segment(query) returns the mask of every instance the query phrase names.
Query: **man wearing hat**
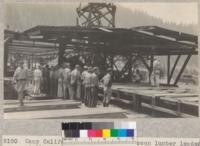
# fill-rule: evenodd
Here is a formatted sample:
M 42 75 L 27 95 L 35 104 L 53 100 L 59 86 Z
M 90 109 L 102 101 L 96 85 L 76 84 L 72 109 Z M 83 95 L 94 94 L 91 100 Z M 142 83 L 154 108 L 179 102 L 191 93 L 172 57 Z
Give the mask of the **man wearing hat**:
M 83 67 L 84 69 L 81 75 L 82 84 L 81 89 L 81 98 L 83 104 L 85 101 L 85 84 L 86 80 L 85 82 L 86 78 L 86 77 L 88 73 L 88 67 L 86 66 Z
M 65 66 L 63 74 L 64 79 L 63 80 L 64 95 L 64 99 L 70 99 L 71 90 L 70 85 L 70 76 L 71 72 L 70 67 L 70 63 L 65 63 Z
M 98 67 L 94 67 L 91 75 L 91 83 L 92 81 L 91 93 L 92 97 L 91 98 L 91 105 L 90 103 L 91 107 L 96 107 L 98 102 L 98 95 L 99 81 L 98 77 L 99 73 L 99 68 Z
M 80 99 L 81 89 L 81 79 L 80 66 L 78 65 L 76 65 L 75 68 L 71 73 L 71 81 L 72 95 L 72 99 Z
M 112 68 L 108 68 L 107 70 L 107 74 L 101 79 L 102 84 L 103 82 L 104 97 L 103 102 L 103 106 L 105 107 L 109 106 L 109 104 L 112 94 L 112 88 L 111 90 L 112 82 Z
M 154 86 L 158 87 L 160 83 L 160 64 L 159 60 L 155 58 L 153 64 L 153 68 L 151 76 L 151 85 Z
M 20 62 L 19 67 L 15 70 L 13 79 L 16 83 L 16 88 L 18 95 L 18 99 L 20 103 L 20 106 L 23 106 L 24 105 L 23 101 L 24 97 L 24 93 L 26 85 L 26 84 L 28 77 L 28 73 L 26 69 L 25 69 L 23 65 L 24 65 L 23 62 Z
M 91 81 L 92 77 L 92 70 L 93 72 L 92 67 L 88 67 L 88 72 L 89 73 L 85 74 L 84 81 L 84 89 L 85 87 L 84 94 L 84 102 L 86 106 L 90 107 L 90 103 L 92 94 L 91 95 L 92 80 Z

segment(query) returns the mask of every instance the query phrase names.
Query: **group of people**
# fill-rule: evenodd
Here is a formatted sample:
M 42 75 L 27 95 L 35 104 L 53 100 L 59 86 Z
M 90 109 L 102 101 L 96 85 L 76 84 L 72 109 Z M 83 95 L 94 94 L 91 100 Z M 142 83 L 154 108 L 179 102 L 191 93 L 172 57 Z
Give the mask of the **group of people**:
M 80 65 L 76 65 L 72 71 L 70 63 L 63 63 L 62 65 L 49 68 L 48 64 L 42 67 L 38 66 L 33 70 L 31 71 L 25 68 L 23 62 L 21 62 L 18 67 L 15 71 L 13 79 L 16 84 L 16 89 L 18 93 L 18 98 L 21 106 L 23 106 L 24 92 L 27 85 L 33 85 L 33 95 L 39 96 L 43 93 L 50 97 L 53 97 L 65 99 L 79 100 L 88 107 L 97 107 L 99 87 L 100 83 L 102 83 L 104 92 L 103 106 L 108 106 L 110 101 L 111 94 L 112 78 L 112 69 L 108 69 L 106 75 L 99 81 L 99 67 L 88 67 L 86 66 L 82 69 Z
M 21 106 L 23 106 L 24 92 L 27 85 L 33 85 L 33 95 L 39 96 L 43 93 L 50 97 L 62 98 L 64 99 L 79 100 L 88 107 L 97 107 L 99 89 L 99 85 L 102 83 L 104 93 L 103 104 L 106 108 L 109 104 L 112 92 L 111 85 L 112 87 L 112 73 L 113 73 L 111 68 L 107 69 L 107 72 L 103 78 L 99 79 L 100 72 L 98 67 L 90 67 L 84 66 L 82 70 L 81 65 L 76 65 L 72 71 L 70 63 L 62 63 L 64 64 L 55 66 L 50 68 L 46 65 L 42 67 L 38 66 L 32 71 L 25 68 L 23 62 L 21 62 L 18 67 L 15 71 L 13 80 L 16 84 L 16 89 L 18 93 L 18 97 Z M 152 86 L 159 86 L 160 80 L 160 64 L 158 60 L 154 60 L 153 65 L 154 66 L 151 75 L 151 82 Z M 136 70 L 135 75 L 135 82 L 140 84 L 142 77 L 139 70 Z
M 100 80 L 99 81 L 99 76 L 100 72 L 98 67 L 91 67 L 85 66 L 84 65 L 83 70 L 80 65 L 75 65 L 74 69 L 72 71 L 69 63 L 63 63 L 63 65 L 62 66 L 53 68 L 52 72 L 50 72 L 50 95 L 59 97 L 64 99 L 68 99 L 79 100 L 88 107 L 95 107 L 97 106 L 98 98 L 99 86 L 101 82 L 104 88 L 104 96 L 103 105 L 108 107 L 109 103 L 111 94 L 112 76 L 112 70 L 108 68 L 108 73 Z

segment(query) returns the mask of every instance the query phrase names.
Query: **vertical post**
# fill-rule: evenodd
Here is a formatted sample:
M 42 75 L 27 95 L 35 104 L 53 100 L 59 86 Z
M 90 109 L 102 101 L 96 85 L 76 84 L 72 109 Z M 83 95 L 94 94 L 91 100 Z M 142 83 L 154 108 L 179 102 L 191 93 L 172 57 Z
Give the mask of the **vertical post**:
M 5 42 L 4 45 L 4 76 L 7 76 L 7 68 L 8 54 L 9 50 L 7 49 L 9 49 L 8 44 L 8 42 Z
M 94 66 L 96 62 L 95 63 L 95 58 L 96 56 L 94 51 L 92 54 L 92 56 L 91 65 Z
M 9 43 L 12 43 L 12 38 L 7 38 L 4 42 L 4 76 L 8 75 L 7 74 L 7 64 L 8 60 L 9 48 Z
M 64 51 L 65 45 L 64 43 L 60 41 L 59 44 L 58 57 L 58 64 L 61 65 L 64 61 L 64 53 L 65 49 Z
M 152 112 L 151 110 L 151 116 L 154 117 L 155 115 L 155 109 L 157 98 L 157 96 L 152 96 L 151 100 L 151 104 L 152 110 L 151 108 Z
M 32 59 L 31 63 L 31 67 L 32 69 L 34 65 L 34 61 L 33 54 L 31 54 L 31 61 Z
M 116 7 L 114 4 L 112 7 L 112 27 L 115 27 L 115 19 Z
M 102 67 L 103 70 L 106 70 L 107 66 L 108 68 L 107 61 L 107 57 L 105 53 L 102 53 L 103 61 L 104 65 Z
M 91 19 L 92 17 L 92 8 L 90 7 L 88 16 L 88 20 L 86 21 L 88 21 L 88 25 L 87 26 L 91 27 L 92 25 Z
M 113 58 L 114 58 L 112 54 L 110 57 L 110 66 L 112 69 L 113 71 L 114 64 L 113 66 L 114 63 Z
M 151 85 L 151 77 L 153 69 L 153 68 L 154 54 L 153 56 L 152 54 L 150 58 L 150 63 L 149 76 L 149 82 Z
M 182 113 L 181 108 L 181 101 L 180 98 L 177 102 L 177 116 L 180 117 L 181 117 L 181 113 L 182 115 L 181 111 Z
M 169 86 L 170 80 L 170 55 L 168 55 L 167 60 L 167 83 Z
M 128 71 L 128 75 L 130 80 L 131 80 L 132 74 L 132 70 L 133 58 L 131 54 L 129 57 L 129 64 L 128 68 L 129 66 Z

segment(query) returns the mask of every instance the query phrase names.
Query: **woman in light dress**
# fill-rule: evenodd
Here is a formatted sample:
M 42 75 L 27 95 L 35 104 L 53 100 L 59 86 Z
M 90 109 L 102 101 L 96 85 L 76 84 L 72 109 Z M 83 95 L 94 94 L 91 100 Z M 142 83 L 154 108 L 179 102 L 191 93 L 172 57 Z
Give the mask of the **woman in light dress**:
M 39 68 L 39 66 L 36 66 L 36 70 L 35 68 L 33 75 L 34 79 L 34 93 L 35 95 L 39 95 L 41 91 L 40 90 L 41 83 L 42 79 L 42 72 Z
M 63 81 L 64 77 L 63 74 L 64 69 L 60 66 L 60 68 L 58 70 L 58 86 L 57 97 L 62 98 L 63 98 L 64 95 L 63 90 Z

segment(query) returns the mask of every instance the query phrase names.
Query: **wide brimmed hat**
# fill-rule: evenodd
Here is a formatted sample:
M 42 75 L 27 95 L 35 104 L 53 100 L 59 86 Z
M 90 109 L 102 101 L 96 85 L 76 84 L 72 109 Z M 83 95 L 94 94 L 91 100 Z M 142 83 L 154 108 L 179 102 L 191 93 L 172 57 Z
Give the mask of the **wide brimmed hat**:
M 112 68 L 109 68 L 108 67 L 107 72 L 111 72 L 112 70 Z
M 76 66 L 75 64 L 75 68 L 79 68 L 81 66 L 77 64 Z
M 86 66 L 83 66 L 84 69 L 88 69 L 88 66 L 84 65 Z
M 88 71 L 91 72 L 93 71 L 93 68 L 92 67 L 88 67 Z

